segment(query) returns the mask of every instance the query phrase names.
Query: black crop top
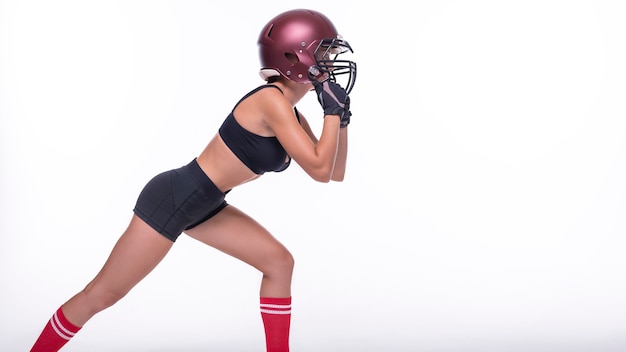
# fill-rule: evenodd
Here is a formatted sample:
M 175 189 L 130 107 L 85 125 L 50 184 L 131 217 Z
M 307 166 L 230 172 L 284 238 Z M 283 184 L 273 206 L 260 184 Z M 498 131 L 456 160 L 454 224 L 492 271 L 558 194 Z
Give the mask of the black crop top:
M 258 175 L 271 171 L 278 172 L 283 171 L 289 166 L 291 159 L 276 137 L 267 137 L 258 135 L 251 132 L 242 127 L 237 121 L 234 116 L 234 109 L 245 99 L 263 88 L 272 87 L 281 91 L 280 88 L 274 85 L 264 85 L 256 88 L 241 98 L 227 117 L 219 129 L 219 133 L 222 139 L 230 150 L 252 171 Z M 296 115 L 299 121 L 298 111 L 294 108 Z

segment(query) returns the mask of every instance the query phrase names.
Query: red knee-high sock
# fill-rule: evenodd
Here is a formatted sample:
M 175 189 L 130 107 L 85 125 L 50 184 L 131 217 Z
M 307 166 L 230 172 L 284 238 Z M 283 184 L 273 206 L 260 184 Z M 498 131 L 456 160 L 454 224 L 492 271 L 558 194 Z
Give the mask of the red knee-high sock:
M 31 352 L 56 352 L 68 342 L 81 328 L 74 325 L 68 321 L 63 313 L 61 308 L 59 308 L 50 319 L 44 328 L 41 334 L 31 349 Z
M 267 352 L 289 352 L 289 337 L 291 314 L 291 297 L 283 298 L 276 298 L 260 297 L 260 304 L 262 319 L 264 324 L 266 339 L 266 344 Z

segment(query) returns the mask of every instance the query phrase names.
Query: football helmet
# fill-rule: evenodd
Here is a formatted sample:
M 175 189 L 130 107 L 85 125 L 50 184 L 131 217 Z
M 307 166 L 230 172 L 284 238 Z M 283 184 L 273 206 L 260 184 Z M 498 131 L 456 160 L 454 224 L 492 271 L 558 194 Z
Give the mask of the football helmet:
M 302 9 L 296 9 L 279 14 L 268 22 L 262 30 L 258 39 L 259 52 L 261 67 L 260 74 L 262 78 L 266 80 L 270 77 L 279 75 L 299 83 L 307 83 L 313 80 L 323 81 L 328 80 L 341 84 L 348 93 L 352 90 L 356 77 L 356 62 L 338 59 L 338 55 L 353 52 L 352 48 L 338 33 L 332 22 L 323 14 L 314 10 Z M 337 82 L 337 77 L 341 77 L 341 82 Z

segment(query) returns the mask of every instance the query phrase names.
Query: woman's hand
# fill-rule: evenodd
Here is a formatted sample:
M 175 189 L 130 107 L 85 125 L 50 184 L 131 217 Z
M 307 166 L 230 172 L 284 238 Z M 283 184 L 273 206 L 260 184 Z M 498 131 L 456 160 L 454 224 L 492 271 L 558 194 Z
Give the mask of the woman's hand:
M 318 100 L 324 111 L 324 115 L 338 115 L 340 118 L 340 125 L 342 128 L 347 126 L 350 122 L 350 118 L 351 114 L 350 109 L 350 98 L 343 87 L 334 82 L 328 81 L 321 83 L 315 80 L 312 81 L 317 94 Z

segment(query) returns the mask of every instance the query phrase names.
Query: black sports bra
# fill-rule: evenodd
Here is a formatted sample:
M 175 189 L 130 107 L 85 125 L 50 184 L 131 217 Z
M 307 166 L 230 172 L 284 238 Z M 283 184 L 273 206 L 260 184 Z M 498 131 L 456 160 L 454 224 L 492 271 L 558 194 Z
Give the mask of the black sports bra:
M 271 171 L 278 172 L 283 171 L 289 166 L 291 159 L 276 137 L 266 137 L 255 134 L 247 130 L 240 125 L 235 118 L 233 113 L 236 107 L 245 99 L 260 90 L 265 88 L 272 87 L 277 89 L 282 92 L 279 87 L 272 85 L 264 85 L 256 88 L 241 98 L 227 117 L 219 129 L 219 133 L 222 139 L 230 150 L 252 171 L 258 175 Z M 299 121 L 298 113 L 294 108 L 297 117 Z

